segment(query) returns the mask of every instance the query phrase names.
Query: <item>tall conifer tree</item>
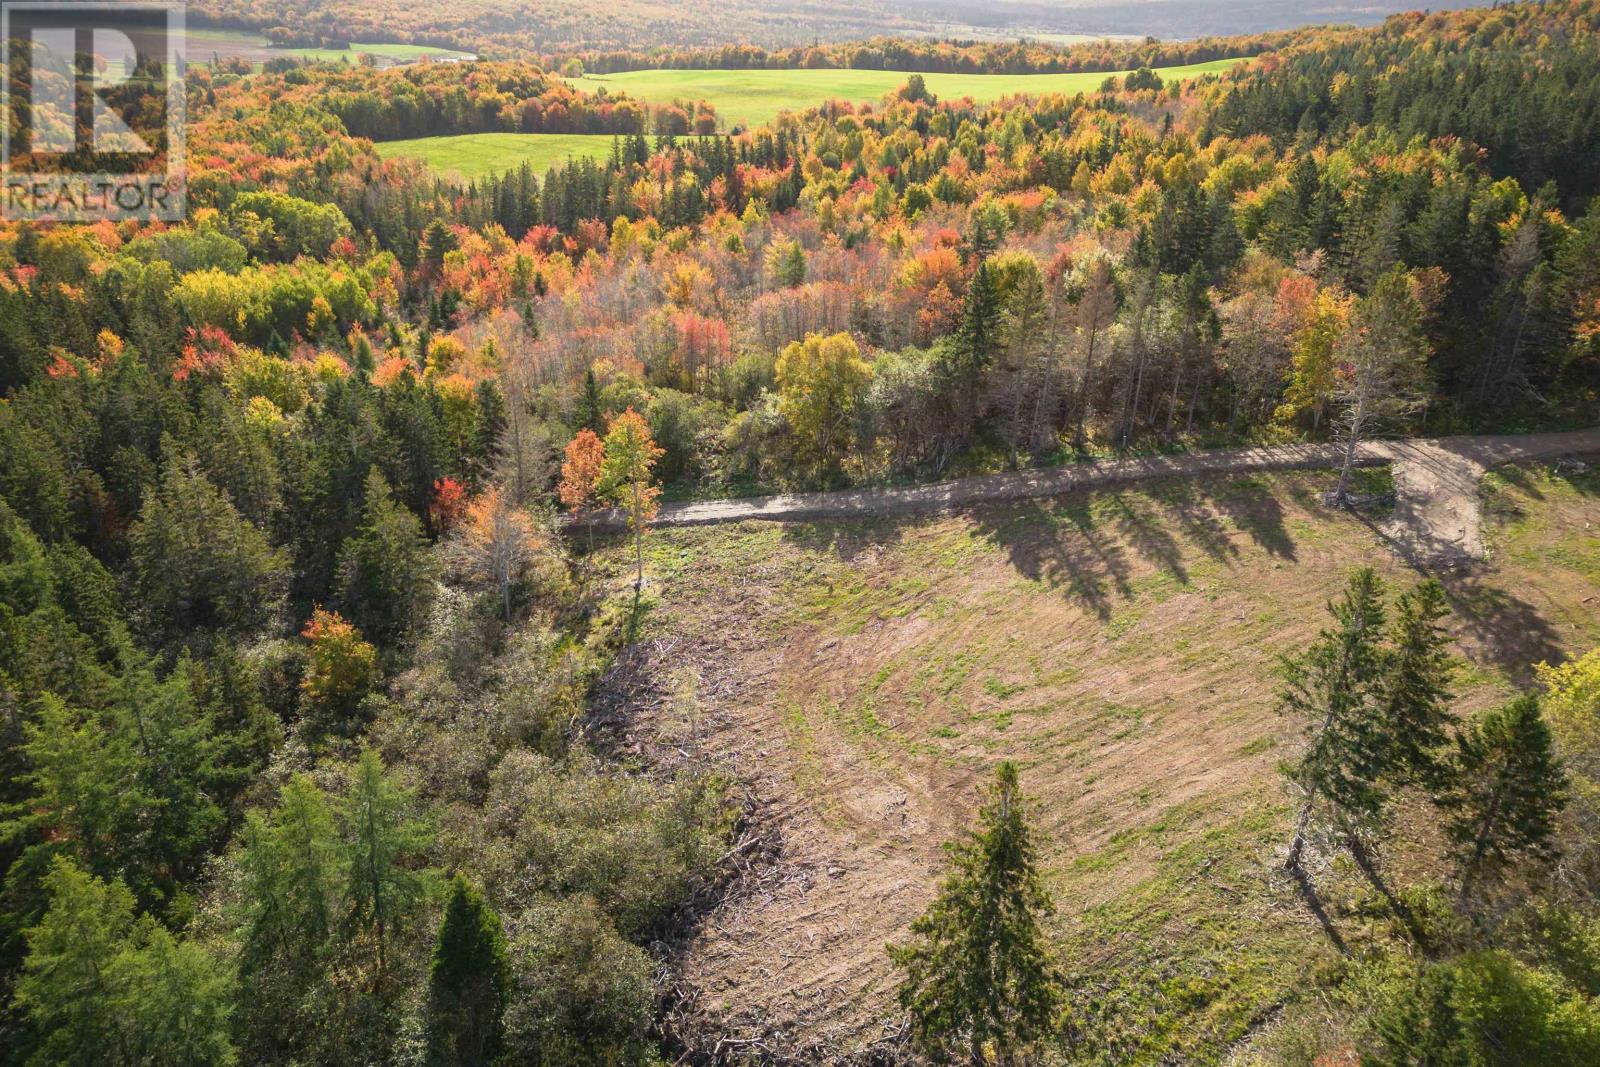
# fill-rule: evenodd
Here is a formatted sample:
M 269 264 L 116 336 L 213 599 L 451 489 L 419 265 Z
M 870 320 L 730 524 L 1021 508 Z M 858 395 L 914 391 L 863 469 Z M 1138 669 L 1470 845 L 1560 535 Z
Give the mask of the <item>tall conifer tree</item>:
M 1453 813 L 1447 831 L 1457 865 L 1461 899 L 1465 902 L 1484 881 L 1498 878 L 1519 858 L 1548 859 L 1553 855 L 1552 838 L 1556 818 L 1567 798 L 1567 779 L 1555 755 L 1553 741 L 1536 696 L 1524 695 L 1485 716 L 1458 735 L 1458 780 L 1444 804 Z
M 486 1067 L 499 1057 L 503 1042 L 503 1016 L 510 982 L 506 948 L 500 920 L 478 890 L 460 874 L 454 878 L 432 958 L 427 1012 L 430 1061 L 442 1067 Z
M 1430 578 L 1399 598 L 1391 634 L 1392 650 L 1379 690 L 1378 718 L 1387 736 L 1386 774 L 1397 783 L 1439 788 L 1448 769 L 1439 755 L 1449 739 L 1446 726 L 1452 721 L 1449 709 L 1452 659 L 1447 649 L 1449 638 L 1441 623 L 1448 612 L 1442 585 Z
M 921 1051 L 934 1058 L 960 1057 L 973 1064 L 1008 1064 L 1051 1029 L 1060 997 L 1058 981 L 1046 953 L 1038 922 L 1054 909 L 1039 876 L 1015 766 L 1008 761 L 999 766 L 989 802 L 979 811 L 980 828 L 961 841 L 946 844 L 952 867 L 930 909 L 912 925 L 912 943 L 889 948 L 893 960 L 904 972 L 899 1001 L 911 1016 L 913 1039 Z
M 1384 620 L 1381 579 L 1368 567 L 1353 572 L 1342 600 L 1329 606 L 1336 625 L 1324 631 L 1303 655 L 1285 663 L 1286 687 L 1281 697 L 1282 708 L 1309 721 L 1309 740 L 1304 754 L 1286 771 L 1303 793 L 1303 803 L 1285 867 L 1298 871 L 1310 819 L 1317 804 L 1325 802 L 1348 817 L 1375 812 L 1383 799 L 1377 780 L 1382 767 L 1383 741 L 1370 699 L 1380 680 L 1385 661 L 1381 644 Z

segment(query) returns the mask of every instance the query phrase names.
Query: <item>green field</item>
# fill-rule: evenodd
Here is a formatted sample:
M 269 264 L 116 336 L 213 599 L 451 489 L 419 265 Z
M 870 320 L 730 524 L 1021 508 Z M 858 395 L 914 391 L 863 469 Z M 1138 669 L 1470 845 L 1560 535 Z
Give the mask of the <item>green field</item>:
M 365 43 L 355 42 L 347 49 L 300 48 L 276 50 L 301 58 L 337 61 L 347 59 L 354 61 L 360 54 L 366 54 L 400 63 L 414 62 L 424 58 L 460 60 L 469 60 L 475 58 L 471 53 L 418 45 L 386 43 Z
M 540 176 L 554 163 L 577 156 L 603 157 L 609 154 L 613 141 L 612 135 L 482 133 L 380 142 L 375 147 L 384 158 L 407 156 L 421 159 L 439 174 L 455 174 L 470 181 L 492 173 L 506 173 L 527 160 Z
M 906 72 L 838 69 L 800 70 L 645 70 L 573 79 L 573 85 L 592 92 L 604 87 L 654 103 L 678 100 L 705 100 L 712 103 L 726 126 L 763 124 L 786 110 L 801 110 L 829 99 L 843 99 L 859 103 L 874 102 L 906 82 Z M 1095 90 L 1109 75 L 1102 73 L 991 75 L 929 73 L 923 75 L 929 91 L 942 98 L 970 97 L 981 103 L 1014 94 L 1076 93 Z M 1157 70 L 1161 77 L 1182 79 L 1225 70 L 1241 60 L 1229 59 Z
M 348 49 L 300 48 L 274 48 L 260 35 L 251 32 L 205 28 L 191 29 L 185 33 L 188 57 L 194 62 L 206 62 L 214 57 L 222 59 L 240 56 L 250 59 L 256 66 L 270 58 L 289 57 L 321 61 L 342 61 L 357 62 L 360 55 L 368 53 L 385 66 L 413 62 L 425 57 L 440 59 L 465 60 L 473 58 L 471 54 L 442 48 L 407 44 L 353 42 Z

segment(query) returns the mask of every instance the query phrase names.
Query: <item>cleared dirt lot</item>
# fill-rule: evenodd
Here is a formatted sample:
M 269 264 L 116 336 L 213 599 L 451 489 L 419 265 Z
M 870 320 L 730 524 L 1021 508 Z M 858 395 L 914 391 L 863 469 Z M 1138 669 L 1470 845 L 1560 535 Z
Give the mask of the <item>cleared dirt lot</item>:
M 1291 805 L 1275 771 L 1300 729 L 1275 713 L 1276 662 L 1324 625 L 1323 606 L 1353 566 L 1370 563 L 1401 588 L 1417 577 L 1386 536 L 1393 518 L 1331 512 L 1319 502 L 1333 475 L 1305 472 L 1155 483 L 977 507 L 944 517 L 782 525 L 756 522 L 656 532 L 649 543 L 652 595 L 639 646 L 623 659 L 608 695 L 618 742 L 655 767 L 708 763 L 744 785 L 755 802 L 740 876 L 679 955 L 689 1040 L 799 1059 L 843 1061 L 895 1042 L 894 977 L 884 952 L 931 897 L 942 861 L 940 845 L 967 825 L 988 771 L 1002 757 L 1020 763 L 1059 908 L 1050 931 L 1075 982 L 1075 1021 L 1110 1047 L 1110 1062 L 1217 1059 L 1285 1001 L 1327 954 L 1318 930 L 1274 872 Z M 1486 561 L 1443 569 L 1464 664 L 1457 681 L 1462 711 L 1478 711 L 1527 681 L 1529 664 L 1600 645 L 1600 479 L 1534 466 L 1502 469 L 1484 479 Z M 1320 872 L 1347 937 L 1359 938 L 1368 919 L 1351 884 L 1332 868 Z M 1387 857 L 1400 876 L 1428 865 L 1426 853 Z

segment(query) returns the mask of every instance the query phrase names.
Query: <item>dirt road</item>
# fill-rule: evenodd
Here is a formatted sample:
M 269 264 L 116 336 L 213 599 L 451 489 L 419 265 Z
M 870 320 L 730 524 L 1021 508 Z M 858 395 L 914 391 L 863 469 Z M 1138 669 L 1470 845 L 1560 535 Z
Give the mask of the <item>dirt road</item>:
M 978 476 L 911 487 L 794 494 L 665 505 L 654 523 L 658 526 L 686 526 L 759 520 L 787 522 L 954 510 L 978 504 L 1055 496 L 1082 489 L 1209 474 L 1337 467 L 1343 459 L 1339 446 L 1329 444 L 1297 444 L 1091 462 L 1074 466 Z M 1486 469 L 1504 463 L 1600 451 L 1600 428 L 1580 431 L 1521 435 L 1492 435 L 1366 442 L 1358 447 L 1357 462 L 1364 466 L 1394 464 L 1397 499 L 1394 514 L 1385 531 L 1399 551 L 1418 560 L 1481 559 L 1476 482 Z M 624 520 L 619 512 L 600 512 L 590 522 L 597 528 L 619 528 Z

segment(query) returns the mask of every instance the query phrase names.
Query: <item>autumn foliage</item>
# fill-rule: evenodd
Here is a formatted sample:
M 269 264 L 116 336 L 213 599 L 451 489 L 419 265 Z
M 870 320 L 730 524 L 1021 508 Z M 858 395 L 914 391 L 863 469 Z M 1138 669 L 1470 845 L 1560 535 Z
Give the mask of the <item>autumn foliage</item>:
M 557 494 L 563 506 L 575 514 L 586 511 L 595 500 L 605 455 L 605 447 L 601 437 L 586 428 L 580 430 L 567 445 Z
M 467 512 L 468 503 L 466 490 L 462 483 L 450 477 L 435 480 L 433 498 L 429 507 L 430 515 L 437 530 L 447 532 L 456 525 Z
M 312 715 L 323 720 L 337 720 L 349 715 L 372 688 L 378 677 L 376 647 L 362 639 L 360 632 L 336 612 L 317 607 L 300 635 L 308 641 L 306 669 L 300 686 Z
M 514 589 L 537 550 L 543 546 L 544 538 L 528 514 L 514 505 L 498 487 L 492 487 L 479 495 L 468 505 L 459 540 L 465 561 L 477 577 L 490 583 L 497 594 L 503 617 L 508 622 L 512 615 Z

